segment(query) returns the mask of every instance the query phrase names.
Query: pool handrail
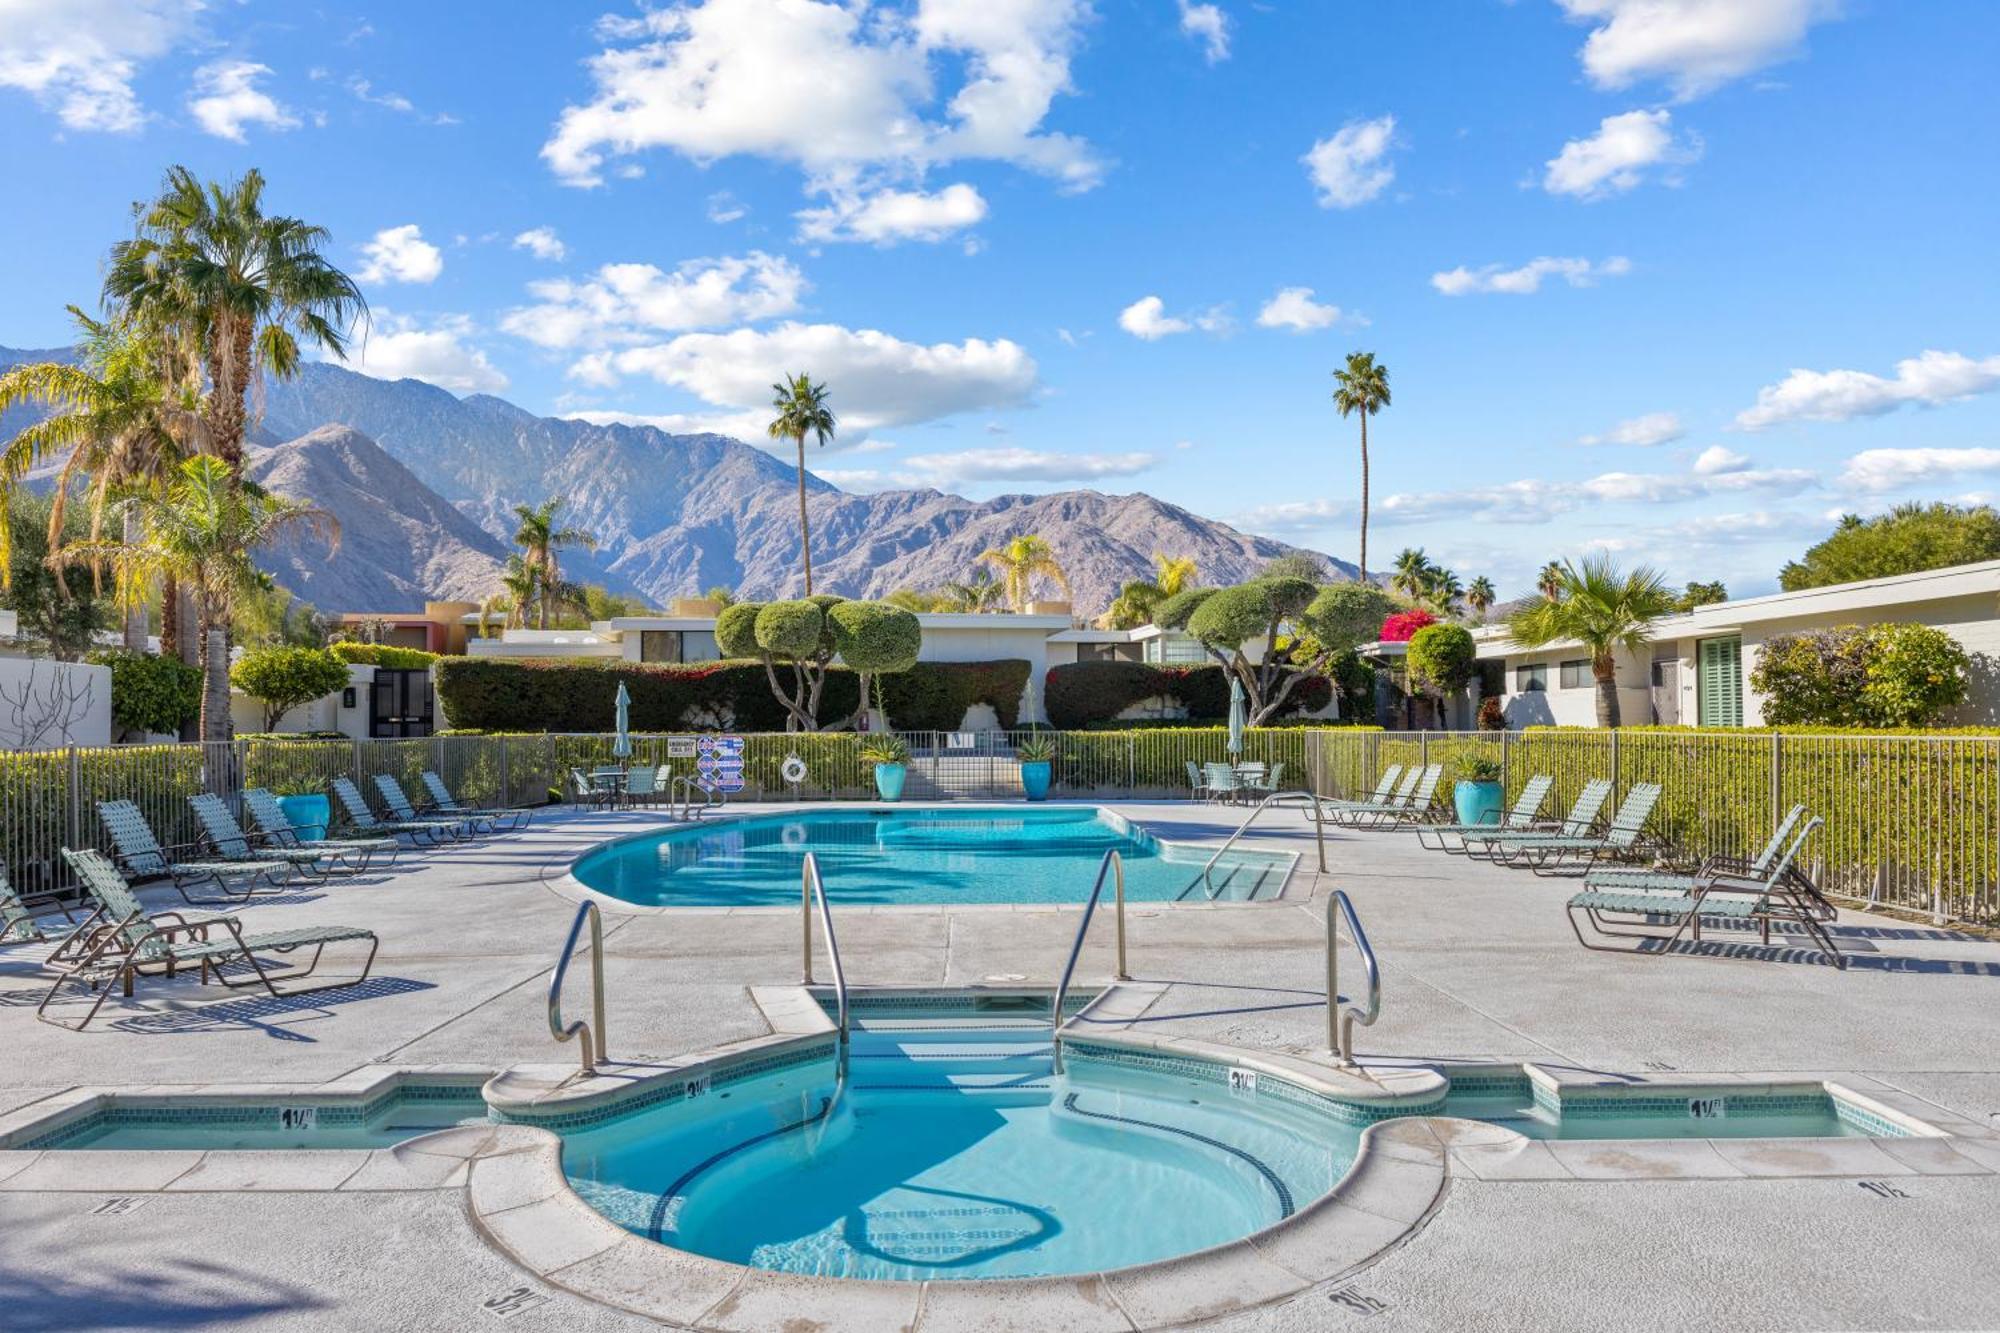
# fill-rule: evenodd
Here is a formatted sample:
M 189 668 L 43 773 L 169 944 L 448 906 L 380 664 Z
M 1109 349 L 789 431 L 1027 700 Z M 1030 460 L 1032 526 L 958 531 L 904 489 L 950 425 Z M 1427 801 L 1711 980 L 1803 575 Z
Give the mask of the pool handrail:
M 1125 899 L 1123 858 L 1116 848 L 1105 851 L 1091 893 L 1086 901 L 1082 917 L 1052 1000 L 1051 1024 L 1052 1034 L 1052 1063 L 1055 1074 L 1063 1073 L 1061 1037 L 1066 997 L 1093 917 L 1102 896 L 1107 871 L 1114 873 L 1115 897 L 1117 981 L 1130 980 L 1126 962 Z
M 605 996 L 603 962 L 603 936 L 601 912 L 596 902 L 588 900 L 579 905 L 550 982 L 547 1005 L 549 1030 L 556 1041 L 562 1043 L 581 1036 L 581 1073 L 587 1077 L 595 1073 L 597 1063 L 606 1061 L 605 1030 Z M 592 1021 L 579 1020 L 566 1024 L 562 1021 L 561 996 L 567 971 L 586 920 L 591 929 Z
M 1346 891 L 1334 890 L 1328 898 L 1326 913 L 1327 1027 L 1330 1054 L 1335 1054 L 1344 1066 L 1353 1066 L 1353 1029 L 1355 1025 L 1372 1026 L 1382 1010 L 1379 964 Z M 1338 989 L 1338 925 L 1344 918 L 1349 937 L 1361 958 L 1367 977 L 1367 1002 L 1365 1007 L 1350 1003 L 1342 1007 Z
M 1323 874 L 1326 868 L 1323 827 L 1320 804 L 1316 795 L 1305 791 L 1273 792 L 1259 801 L 1235 831 L 1210 858 L 1201 872 L 1201 878 L 1206 888 L 1208 898 L 1213 902 L 1218 892 L 1212 880 L 1212 870 L 1222 857 L 1243 835 L 1257 818 L 1272 804 L 1287 801 L 1306 801 L 1310 803 L 1310 811 L 1315 827 L 1318 857 L 1318 869 Z
M 726 802 L 719 790 L 702 782 L 698 775 L 681 775 L 673 778 L 670 783 L 668 809 L 676 820 L 692 820 L 709 810 L 723 808 Z M 703 793 L 704 801 L 699 810 L 695 808 L 693 796 L 696 791 Z M 675 793 L 679 793 L 681 804 L 679 814 L 674 814 Z
M 826 893 L 815 854 L 809 851 L 805 854 L 802 866 L 803 984 L 813 986 L 813 911 L 816 900 L 821 927 L 826 938 L 836 996 L 837 1074 L 843 1081 L 848 1067 L 850 1022 L 848 989 Z

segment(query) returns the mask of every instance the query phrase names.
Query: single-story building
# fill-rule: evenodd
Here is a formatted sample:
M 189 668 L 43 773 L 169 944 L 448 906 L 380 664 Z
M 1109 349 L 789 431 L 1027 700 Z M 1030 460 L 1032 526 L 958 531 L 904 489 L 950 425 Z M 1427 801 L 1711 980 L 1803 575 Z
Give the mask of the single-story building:
M 422 612 L 346 612 L 339 617 L 343 629 L 384 645 L 414 649 L 439 654 L 458 655 L 466 652 L 468 637 L 478 633 L 479 607 L 476 603 L 461 601 L 426 601 Z
M 2000 722 L 2000 560 L 1921 572 L 1711 604 L 1658 621 L 1652 642 L 1643 650 L 1620 652 L 1616 667 L 1621 715 L 1628 724 L 1755 726 L 1763 724 L 1763 700 L 1749 684 L 1760 646 L 1774 636 L 1854 625 L 1919 622 L 1951 633 L 1975 660 L 1968 700 L 1944 718 L 1952 726 Z M 1473 630 L 1485 676 L 1498 689 L 1509 728 L 1543 725 L 1592 726 L 1595 722 L 1595 683 L 1588 657 L 1573 643 L 1522 650 L 1498 624 Z

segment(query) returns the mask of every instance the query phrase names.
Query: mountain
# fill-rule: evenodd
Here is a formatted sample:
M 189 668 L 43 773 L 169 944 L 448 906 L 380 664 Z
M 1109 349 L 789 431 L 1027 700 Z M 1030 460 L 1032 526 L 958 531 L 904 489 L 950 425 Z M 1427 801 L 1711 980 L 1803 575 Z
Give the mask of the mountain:
M 564 553 L 565 573 L 659 603 L 721 584 L 761 598 L 799 592 L 796 473 L 791 465 L 757 448 L 714 434 L 674 435 L 657 429 L 540 417 L 492 396 L 459 397 L 418 380 L 386 381 L 311 362 L 293 379 L 266 385 L 253 469 L 265 484 L 330 508 L 350 534 L 333 560 L 308 551 L 272 555 L 278 577 L 323 609 L 405 610 L 429 595 L 489 593 L 512 530 L 511 505 L 563 496 L 565 520 L 597 535 L 598 551 Z M 1295 547 L 1242 532 L 1142 493 L 1119 496 L 1079 490 L 974 501 L 933 490 L 851 494 L 808 474 L 816 590 L 873 597 L 900 587 L 930 587 L 969 576 L 979 552 L 1030 531 L 1049 540 L 1067 570 L 1079 612 L 1101 611 L 1125 581 L 1151 573 L 1153 551 L 1195 557 L 1203 583 L 1237 582 Z M 1338 577 L 1353 577 L 1354 566 L 1319 556 Z M 51 355 L 0 351 L 0 363 Z

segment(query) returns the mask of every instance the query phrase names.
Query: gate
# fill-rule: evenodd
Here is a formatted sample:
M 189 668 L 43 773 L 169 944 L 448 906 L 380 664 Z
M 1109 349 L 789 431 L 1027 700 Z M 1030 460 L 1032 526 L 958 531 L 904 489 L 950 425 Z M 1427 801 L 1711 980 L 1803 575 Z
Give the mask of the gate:
M 434 707 L 431 679 L 427 669 L 395 669 L 376 667 L 370 691 L 369 735 L 376 740 L 431 736 L 433 729 Z

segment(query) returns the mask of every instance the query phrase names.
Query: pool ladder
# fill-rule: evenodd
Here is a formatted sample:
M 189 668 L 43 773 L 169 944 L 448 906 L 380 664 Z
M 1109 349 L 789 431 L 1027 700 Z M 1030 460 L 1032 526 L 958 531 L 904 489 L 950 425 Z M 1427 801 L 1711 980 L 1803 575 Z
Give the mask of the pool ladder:
M 1093 887 L 1052 1000 L 1051 1016 L 1053 1071 L 1059 1075 L 1064 1071 L 1061 1034 L 1066 999 L 1090 925 L 1105 888 L 1107 874 L 1112 875 L 1115 888 L 1116 952 L 1116 981 L 1130 980 L 1126 958 L 1125 895 L 1123 859 L 1115 848 L 1105 852 Z
M 1323 874 L 1326 870 L 1324 839 L 1324 825 L 1319 800 L 1312 793 L 1300 791 L 1275 792 L 1263 798 L 1250 811 L 1239 826 L 1211 857 L 1201 871 L 1201 880 L 1211 901 L 1217 897 L 1218 891 L 1212 877 L 1214 867 L 1245 833 L 1265 810 L 1275 804 L 1297 801 L 1309 801 L 1309 812 L 1314 823 L 1317 847 L 1318 869 Z
M 815 854 L 809 851 L 805 854 L 802 865 L 802 959 L 803 985 L 814 985 L 814 907 L 826 939 L 836 999 L 836 1026 L 837 1032 L 836 1073 L 838 1082 L 844 1085 L 849 1065 L 850 1023 L 848 989 L 828 901 Z
M 1327 1028 L 1329 1050 L 1346 1066 L 1356 1065 L 1353 1053 L 1353 1030 L 1355 1025 L 1372 1026 L 1379 1016 L 1381 1008 L 1380 970 L 1376 957 L 1347 893 L 1336 889 L 1328 898 L 1325 915 L 1326 927 Z M 1338 987 L 1338 928 L 1344 920 L 1349 938 L 1360 957 L 1367 979 L 1366 1003 L 1341 1005 Z
M 603 963 L 603 935 L 601 913 L 595 901 L 587 901 L 579 905 L 552 976 L 547 999 L 547 1017 L 551 1034 L 559 1044 L 581 1037 L 581 1073 L 587 1077 L 595 1073 L 597 1064 L 606 1060 L 605 1031 L 605 993 Z M 562 1021 L 561 996 L 566 975 L 586 921 L 591 931 L 592 1021 L 579 1020 L 566 1024 Z

